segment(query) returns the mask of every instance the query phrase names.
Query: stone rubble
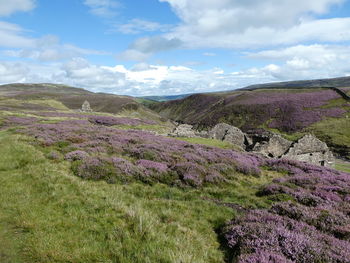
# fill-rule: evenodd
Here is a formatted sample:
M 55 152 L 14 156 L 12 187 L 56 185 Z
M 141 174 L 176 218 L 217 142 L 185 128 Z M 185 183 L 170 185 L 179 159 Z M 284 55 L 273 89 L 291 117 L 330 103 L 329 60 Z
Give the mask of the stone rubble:
M 240 147 L 244 150 L 256 153 L 268 158 L 283 158 L 300 161 L 322 166 L 331 167 L 334 165 L 334 157 L 327 144 L 310 134 L 303 137 L 295 142 L 290 141 L 275 133 L 264 131 L 257 133 L 247 134 L 243 133 L 240 129 L 231 125 L 224 123 L 219 123 L 208 132 L 204 131 L 196 131 L 192 125 L 184 124 L 178 125 L 170 135 L 174 137 L 186 137 L 193 138 L 197 137 L 210 138 L 218 140 L 225 141 Z

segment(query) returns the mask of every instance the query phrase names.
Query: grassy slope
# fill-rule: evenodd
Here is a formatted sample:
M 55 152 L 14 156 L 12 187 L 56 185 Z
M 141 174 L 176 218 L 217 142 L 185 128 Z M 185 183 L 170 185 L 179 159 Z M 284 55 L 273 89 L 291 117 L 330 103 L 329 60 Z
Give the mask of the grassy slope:
M 0 262 L 223 262 L 227 252 L 221 247 L 220 238 L 215 231 L 234 216 L 235 212 L 224 206 L 219 206 L 202 198 L 218 199 L 225 202 L 233 202 L 246 207 L 267 207 L 272 201 L 265 198 L 256 197 L 255 193 L 261 186 L 282 175 L 269 172 L 258 178 L 249 176 L 235 175 L 235 179 L 224 186 L 213 186 L 200 189 L 179 189 L 159 184 L 152 186 L 136 183 L 124 185 L 118 184 L 113 185 L 102 182 L 85 181 L 72 175 L 68 162 L 48 160 L 45 155 L 52 150 L 48 148 L 40 148 L 31 145 L 32 139 L 16 135 L 12 130 L 0 132 L 0 207 Z M 26 112 L 1 112 L 1 116 L 5 114 L 26 115 Z M 60 105 L 51 101 L 49 105 L 59 107 Z M 36 101 L 37 104 L 48 103 L 44 101 Z M 14 104 L 19 102 L 14 100 Z
M 28 102 L 28 100 L 39 100 L 43 99 L 48 100 L 54 100 L 58 101 L 68 108 L 76 110 L 81 108 L 81 106 L 85 100 L 89 101 L 92 108 L 95 111 L 111 113 L 118 113 L 124 110 L 137 110 L 144 107 L 131 97 L 125 96 L 119 96 L 110 94 L 96 93 L 90 92 L 86 90 L 62 85 L 50 84 L 9 84 L 0 86 L 0 95 L 8 98 L 12 98 Z

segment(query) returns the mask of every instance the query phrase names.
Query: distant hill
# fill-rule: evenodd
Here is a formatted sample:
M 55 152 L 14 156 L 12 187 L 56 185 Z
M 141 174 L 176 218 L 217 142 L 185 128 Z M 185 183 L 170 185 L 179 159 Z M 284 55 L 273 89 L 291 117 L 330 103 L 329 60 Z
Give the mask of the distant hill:
M 309 88 L 330 87 L 350 87 L 350 77 L 342 77 L 338 78 L 321 79 L 309 80 L 292 81 L 284 82 L 280 82 L 261 84 L 251 85 L 241 89 L 239 90 L 247 90 L 266 89 L 266 88 L 270 89 L 277 88 L 277 89 L 284 88 L 294 88 L 292 89 L 299 88 L 303 89 L 305 88 Z
M 79 88 L 56 84 L 16 84 L 0 85 L 0 96 L 9 97 L 22 100 L 49 99 L 57 100 L 70 109 L 76 110 L 81 108 L 81 106 L 85 100 L 89 101 L 92 108 L 95 111 L 111 113 L 117 113 L 126 109 L 138 109 L 141 105 L 131 97 L 100 93 L 95 93 Z
M 164 96 L 147 96 L 139 97 L 148 100 L 161 102 L 174 100 L 181 99 L 185 98 L 193 94 L 193 93 L 189 94 L 174 95 Z

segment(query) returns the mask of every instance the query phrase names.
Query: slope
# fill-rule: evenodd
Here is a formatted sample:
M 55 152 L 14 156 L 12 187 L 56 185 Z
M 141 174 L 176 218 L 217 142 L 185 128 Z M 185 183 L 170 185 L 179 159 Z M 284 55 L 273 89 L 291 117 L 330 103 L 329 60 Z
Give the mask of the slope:
M 198 94 L 193 95 L 184 99 L 154 104 L 150 106 L 151 108 L 159 113 L 164 117 L 172 119 L 176 121 L 195 125 L 200 128 L 205 129 L 213 126 L 218 123 L 223 122 L 231 124 L 240 128 L 246 132 L 255 131 L 262 129 L 268 129 L 284 133 L 290 136 L 301 136 L 302 134 L 310 131 L 318 134 L 323 139 L 332 145 L 335 150 L 340 149 L 339 154 L 350 157 L 349 152 L 350 147 L 349 136 L 350 125 L 348 119 L 350 108 L 350 103 L 338 93 L 332 89 L 314 88 L 284 88 L 262 89 L 251 90 L 241 90 L 229 92 Z M 345 93 L 350 94 L 350 88 L 341 88 Z

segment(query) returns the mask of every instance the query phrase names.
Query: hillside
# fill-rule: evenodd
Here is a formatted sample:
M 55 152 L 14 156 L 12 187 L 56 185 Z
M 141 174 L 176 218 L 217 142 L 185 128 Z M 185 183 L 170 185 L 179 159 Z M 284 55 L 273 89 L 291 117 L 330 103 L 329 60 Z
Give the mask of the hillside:
M 339 78 L 320 79 L 310 80 L 291 81 L 285 82 L 279 82 L 263 84 L 258 84 L 249 86 L 242 89 L 243 90 L 247 90 L 266 89 L 266 88 L 270 89 L 277 88 L 277 89 L 284 88 L 294 88 L 292 89 L 301 88 L 301 89 L 308 88 L 333 87 L 339 87 L 337 88 L 346 87 L 350 87 L 350 77 L 341 77 Z
M 86 90 L 57 84 L 9 84 L 0 86 L 0 96 L 21 100 L 35 100 L 37 99 L 56 100 L 60 102 L 68 108 L 74 110 L 80 109 L 84 101 L 88 100 L 94 110 L 98 112 L 117 113 L 126 109 L 137 109 L 140 105 L 132 97 L 90 92 Z
M 161 102 L 166 101 L 182 99 L 187 97 L 193 94 L 181 94 L 179 95 L 162 96 L 147 96 L 139 97 L 148 100 Z
M 333 147 L 333 150 L 341 156 L 350 158 L 350 124 L 348 118 L 350 110 L 350 102 L 346 100 L 338 93 L 332 89 L 310 88 L 300 88 L 296 89 L 292 88 L 268 89 L 243 90 L 228 92 L 201 94 L 196 94 L 181 100 L 170 101 L 151 105 L 152 109 L 158 112 L 164 117 L 183 123 L 187 123 L 195 125 L 201 129 L 206 129 L 213 126 L 218 123 L 225 122 L 240 128 L 246 132 L 255 131 L 261 129 L 266 129 L 276 131 L 290 137 L 297 137 L 309 132 L 314 133 Z M 350 88 L 341 88 L 345 93 L 350 94 Z

